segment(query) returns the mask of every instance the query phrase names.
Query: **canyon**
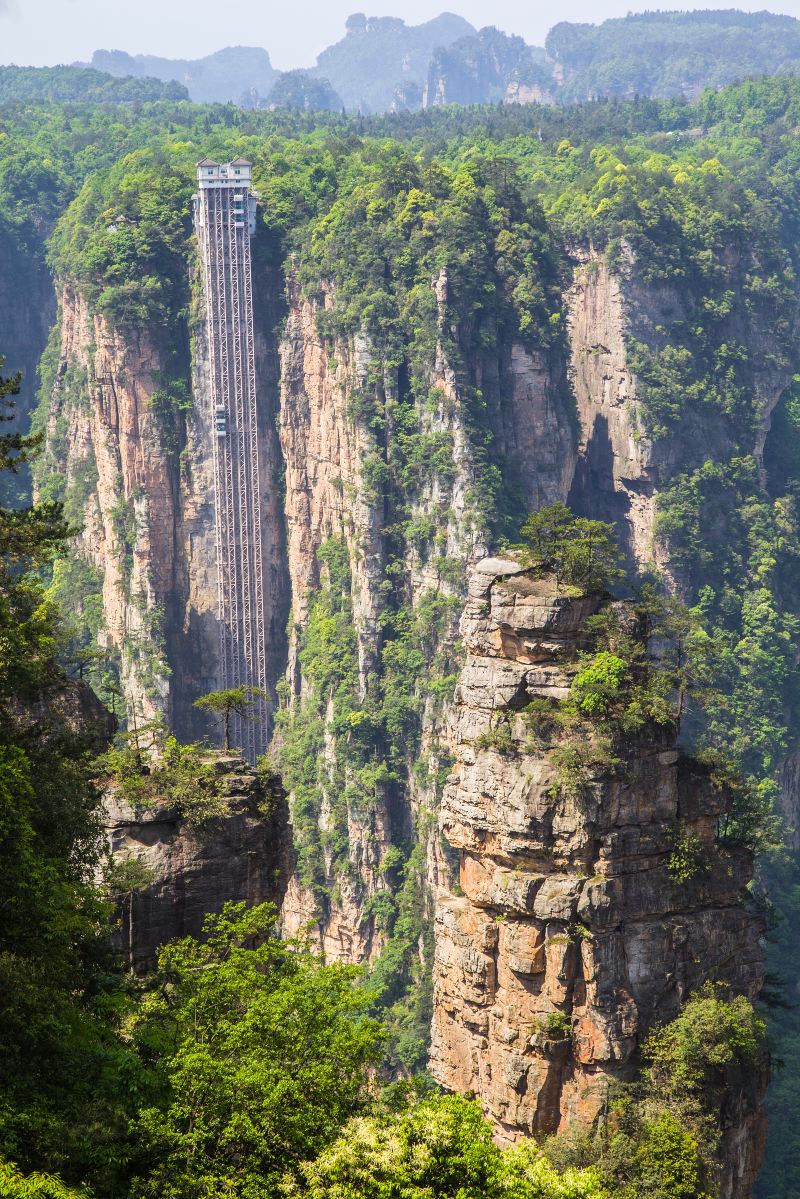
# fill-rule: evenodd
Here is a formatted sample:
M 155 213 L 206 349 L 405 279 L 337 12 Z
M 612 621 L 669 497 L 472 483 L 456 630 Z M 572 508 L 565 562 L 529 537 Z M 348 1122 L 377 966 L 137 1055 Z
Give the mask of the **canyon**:
M 682 580 L 658 532 L 658 493 L 670 474 L 732 444 L 725 418 L 697 415 L 674 440 L 648 436 L 628 347 L 633 339 L 658 344 L 665 323 L 683 315 L 679 291 L 648 284 L 629 244 L 615 265 L 591 247 L 563 249 L 570 273 L 563 289 L 564 341 L 538 350 L 497 326 L 476 343 L 458 326 L 451 280 L 443 267 L 428 282 L 438 330 L 423 362 L 386 358 L 369 333 L 330 332 L 324 321 L 338 309 L 337 285 L 326 278 L 304 287 L 290 265 L 285 278 L 256 244 L 255 298 L 273 742 L 269 759 L 280 764 L 300 726 L 319 730 L 305 752 L 316 774 L 303 792 L 285 777 L 295 847 L 289 848 L 281 797 L 267 825 L 258 815 L 257 781 L 235 761 L 225 762 L 235 803 L 229 816 L 200 839 L 166 808 L 130 812 L 108 792 L 107 817 L 112 848 L 152 865 L 155 879 L 131 899 L 121 935 L 137 968 L 151 962 L 159 941 L 198 930 L 201 914 L 229 899 L 279 900 L 286 934 L 309 934 L 328 959 L 378 966 L 393 944 L 392 911 L 405 884 L 416 892 L 418 926 L 403 952 L 408 990 L 433 977 L 431 1070 L 447 1087 L 478 1094 L 503 1138 L 553 1132 L 602 1115 L 612 1083 L 633 1076 L 644 1036 L 709 977 L 755 998 L 763 977 L 757 924 L 741 903 L 753 866 L 747 855 L 731 853 L 714 877 L 676 886 L 666 872 L 670 829 L 680 820 L 710 848 L 726 801 L 661 732 L 630 740 L 623 776 L 597 777 L 583 800 L 553 800 L 546 760 L 524 747 L 515 714 L 531 697 L 566 695 L 562 652 L 578 645 L 594 600 L 559 600 L 528 580 L 512 560 L 489 557 L 496 545 L 480 509 L 487 448 L 522 512 L 565 500 L 578 512 L 615 521 L 630 570 L 655 566 L 678 591 Z M 72 281 L 62 278 L 42 489 L 55 476 L 81 531 L 73 558 L 88 580 L 72 614 L 100 603 L 99 641 L 119 664 L 119 688 L 130 720 L 164 718 L 186 741 L 210 734 L 192 701 L 218 685 L 209 362 L 201 300 L 169 332 L 189 366 L 192 404 L 164 406 L 169 354 L 159 333 L 114 327 Z M 385 701 L 392 677 L 384 630 L 435 615 L 414 678 L 415 717 L 387 772 L 367 778 L 350 745 L 361 718 L 343 727 L 333 687 L 320 694 L 307 636 L 326 594 L 341 587 L 352 644 L 353 699 L 369 714 Z M 723 1199 L 747 1199 L 763 1149 L 762 1078 L 734 1097 L 725 1131 Z M 761 461 L 771 412 L 790 375 L 767 329 L 754 323 L 748 334 L 757 361 L 759 420 L 749 450 Z M 381 482 L 391 476 L 402 411 L 413 422 L 420 458 L 403 474 L 402 494 Z M 473 746 L 500 718 L 509 720 L 515 745 L 509 754 Z M 412 368 L 425 377 L 425 401 L 407 392 Z M 331 546 L 344 564 L 344 582 L 332 572 Z M 546 1030 L 554 1013 L 568 1022 L 555 1037 Z M 400 510 L 414 535 L 397 536 Z

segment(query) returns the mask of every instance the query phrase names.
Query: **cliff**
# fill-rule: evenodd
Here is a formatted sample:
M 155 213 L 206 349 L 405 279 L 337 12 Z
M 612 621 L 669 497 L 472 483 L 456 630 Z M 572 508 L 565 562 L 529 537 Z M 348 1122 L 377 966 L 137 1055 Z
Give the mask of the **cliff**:
M 729 874 L 677 890 L 664 875 L 667 830 L 679 819 L 710 846 L 723 799 L 690 771 L 664 733 L 625 745 L 630 779 L 595 778 L 590 805 L 552 801 L 546 759 L 516 744 L 508 755 L 488 744 L 470 759 L 489 717 L 565 687 L 560 651 L 577 646 L 584 611 L 540 597 L 524 623 L 525 595 L 509 600 L 490 653 L 481 648 L 476 604 L 492 607 L 494 596 L 473 597 L 464 628 L 470 659 L 448 733 L 448 709 L 462 658 L 457 629 L 468 573 L 527 512 L 561 499 L 584 514 L 616 521 L 631 567 L 656 566 L 691 599 L 707 581 L 709 546 L 698 533 L 757 502 L 769 508 L 763 466 L 772 413 L 791 376 L 787 357 L 765 316 L 772 290 L 755 286 L 753 264 L 739 245 L 718 254 L 710 298 L 654 271 L 641 240 L 620 239 L 609 251 L 553 244 L 546 221 L 513 191 L 501 160 L 491 160 L 440 198 L 401 188 L 393 169 L 380 204 L 372 204 L 373 180 L 319 222 L 312 245 L 278 269 L 277 238 L 261 230 L 253 245 L 271 682 L 276 706 L 272 756 L 288 794 L 295 843 L 282 910 L 287 933 L 309 926 L 327 958 L 371 963 L 392 1009 L 411 1001 L 399 1022 L 406 1047 L 391 1060 L 398 1072 L 423 1067 L 431 1013 L 430 970 L 437 953 L 434 1068 L 450 1085 L 479 1091 L 505 1134 L 549 1130 L 597 1114 L 609 1079 L 629 1077 L 645 1029 L 674 1011 L 709 968 L 752 995 L 759 973 L 751 926 L 738 904 L 749 863 L 732 851 Z M 113 326 L 66 280 L 49 420 L 48 470 L 41 487 L 60 487 L 83 530 L 77 544 L 73 611 L 102 615 L 97 635 L 120 655 L 124 698 L 138 717 L 164 712 L 184 740 L 204 734 L 191 701 L 217 685 L 211 439 L 204 321 L 196 296 L 188 322 L 176 310 L 168 347 L 156 327 Z M 115 814 L 121 841 L 155 839 L 166 899 L 144 917 L 160 936 L 173 927 L 165 907 L 191 886 L 191 919 L 227 890 L 225 853 L 188 846 L 171 816 Z M 687 551 L 664 533 L 664 499 L 685 472 L 691 505 Z M 526 1028 L 555 1014 L 570 1019 L 570 1038 L 531 1035 Z M 748 1109 L 730 1132 L 758 1146 L 758 1118 Z M 730 561 L 718 593 L 730 610 L 729 580 L 746 578 L 750 565 Z M 709 461 L 715 493 L 709 502 L 692 475 Z M 438 811 L 453 755 L 457 760 L 439 836 Z M 259 833 L 244 822 L 229 835 L 245 847 Z M 714 391 L 720 362 L 729 364 L 730 392 Z M 237 864 L 234 892 L 251 894 Z M 687 341 L 710 310 L 700 343 Z M 697 546 L 706 556 L 698 570 L 689 555 Z M 736 309 L 733 293 L 755 297 Z
M 319 300 L 304 298 L 294 280 L 289 279 L 289 312 L 281 344 L 280 440 L 285 468 L 285 511 L 292 610 L 288 669 L 289 711 L 277 738 L 278 762 L 312 708 L 325 740 L 324 765 L 313 780 L 290 771 L 286 780 L 296 809 L 299 789 L 308 797 L 294 830 L 302 846 L 316 854 L 314 870 L 301 871 L 291 881 L 283 913 L 290 931 L 315 918 L 325 954 L 349 960 L 374 959 L 386 943 L 388 929 L 370 909 L 398 888 L 384 866 L 393 847 L 414 845 L 414 825 L 431 826 L 424 814 L 435 809 L 442 765 L 443 679 L 451 671 L 464 563 L 480 557 L 488 549 L 487 530 L 475 497 L 480 494 L 480 447 L 470 413 L 468 387 L 479 380 L 487 404 L 486 421 L 496 448 L 529 508 L 550 502 L 566 491 L 572 459 L 572 437 L 568 410 L 546 354 L 534 355 L 522 343 L 496 346 L 469 363 L 468 377 L 459 379 L 449 363 L 441 335 L 451 320 L 447 273 L 443 271 L 430 283 L 437 302 L 440 338 L 422 367 L 428 391 L 425 403 L 410 401 L 406 392 L 409 362 L 387 364 L 380 348 L 364 336 L 326 338 L 319 333 L 319 317 L 335 308 L 335 290 L 328 284 Z M 386 721 L 390 704 L 403 703 L 407 711 L 404 743 L 392 745 L 386 723 L 381 726 L 379 755 L 391 762 L 396 778 L 376 786 L 358 784 L 360 760 L 333 732 L 335 679 L 317 694 L 307 678 L 321 668 L 307 646 L 309 614 L 332 575 L 321 566 L 319 550 L 336 543 L 344 551 L 344 601 L 353 632 L 352 669 L 356 682 L 348 701 L 354 711 L 380 705 Z M 421 894 L 446 867 L 436 841 L 424 835 L 426 862 L 417 862 Z M 405 669 L 397 653 L 408 646 L 428 675 L 397 677 Z M 402 437 L 420 457 L 412 465 L 397 458 Z M 398 537 L 400 519 L 411 533 Z M 336 792 L 344 783 L 346 802 Z
M 118 944 L 137 972 L 153 967 L 160 946 L 178 937 L 199 934 L 206 914 L 220 912 L 227 901 L 281 904 L 292 859 L 285 796 L 276 778 L 262 778 L 241 759 L 233 755 L 208 755 L 215 771 L 223 813 L 199 822 L 171 802 L 157 798 L 145 806 L 132 807 L 112 781 L 104 784 L 104 823 L 111 862 L 111 887 L 119 908 Z
M 74 544 L 74 562 L 63 578 L 61 601 L 79 628 L 106 648 L 105 679 L 117 677 L 104 699 L 141 722 L 162 714 L 185 740 L 209 731 L 191 701 L 218 686 L 213 468 L 213 419 L 209 407 L 207 351 L 203 310 L 195 310 L 191 329 L 194 352 L 190 359 L 190 329 L 177 321 L 171 344 L 157 330 L 112 325 L 68 282 L 62 287 L 49 376 L 45 377 L 46 454 L 36 473 L 39 496 L 64 500 L 67 515 L 81 531 Z M 260 405 L 264 525 L 264 549 L 273 678 L 283 653 L 285 617 L 282 520 L 273 483 L 276 473 L 274 354 L 267 333 L 275 316 L 275 289 L 267 269 L 261 277 L 257 301 L 266 293 L 256 345 Z M 175 361 L 188 363 L 185 379 L 175 378 Z
M 743 891 L 753 872 L 750 852 L 719 843 L 716 830 L 731 798 L 676 749 L 674 729 L 650 727 L 626 739 L 618 765 L 594 767 L 580 786 L 566 786 L 551 755 L 557 742 L 523 715 L 531 700 L 566 699 L 587 617 L 598 609 L 601 598 L 557 596 L 550 581 L 533 579 L 511 560 L 486 559 L 473 569 L 461 630 L 467 657 L 456 692 L 450 730 L 455 764 L 442 799 L 441 831 L 460 858 L 458 885 L 437 895 L 431 1071 L 450 1090 L 476 1092 L 504 1139 L 561 1131 L 574 1120 L 587 1124 L 605 1110 L 611 1085 L 636 1074 L 643 1037 L 654 1025 L 668 1019 L 706 979 L 726 983 L 736 992 L 755 998 L 761 986 L 760 922 L 743 907 Z M 748 1196 L 762 1155 L 764 1127 L 757 1090 L 742 1086 L 725 1113 L 722 1197 Z M 679 879 L 671 865 L 677 827 L 708 861 Z
M 647 262 L 623 239 L 616 264 L 592 248 L 570 248 L 573 275 L 565 293 L 569 352 L 569 376 L 579 424 L 579 445 L 567 500 L 573 510 L 616 523 L 631 565 L 639 569 L 655 563 L 674 586 L 685 591 L 698 586 L 698 580 L 681 571 L 658 524 L 659 501 L 679 474 L 697 469 L 710 460 L 723 462 L 735 456 L 752 455 L 763 473 L 764 448 L 774 408 L 790 382 L 790 367 L 780 331 L 772 324 L 769 308 L 752 310 L 748 317 L 736 307 L 715 333 L 720 342 L 746 346 L 747 386 L 755 414 L 744 422 L 735 412 L 703 403 L 702 392 L 665 425 L 654 429 L 651 365 L 670 352 L 686 353 L 684 331 L 694 318 L 695 296 L 667 281 L 647 281 Z M 722 264 L 728 285 L 741 290 L 746 284 L 747 261 L 731 251 Z M 668 380 L 678 405 L 693 380 L 690 373 Z M 700 377 L 711 392 L 711 380 Z M 698 355 L 693 367 L 702 370 Z
M 147 334 L 124 337 L 91 311 L 84 297 L 67 286 L 60 297 L 60 340 L 53 396 L 48 415 L 48 444 L 51 478 L 39 489 L 48 494 L 48 481 L 66 501 L 68 511 L 83 527 L 75 549 L 78 559 L 94 568 L 102 597 L 104 638 L 120 655 L 120 687 L 130 710 L 145 720 L 168 710 L 170 671 L 164 634 L 166 607 L 174 589 L 175 565 L 173 550 L 177 517 L 177 481 L 171 473 L 150 401 L 164 362 Z
M 456 321 L 457 305 L 445 270 L 431 280 L 440 333 L 423 362 L 391 361 L 365 334 L 332 336 L 319 330 L 338 303 L 334 286 L 326 282 L 312 298 L 290 274 L 284 303 L 280 275 L 256 240 L 256 318 L 272 682 L 286 676 L 286 726 L 313 706 L 328 765 L 308 784 L 308 802 L 295 823 L 297 840 L 316 860 L 289 885 L 285 913 L 290 930 L 315 919 L 326 953 L 349 959 L 375 958 L 386 939 L 367 901 L 392 890 L 382 865 L 391 846 L 413 844 L 412 830 L 422 810 L 435 810 L 443 765 L 444 692 L 423 686 L 419 674 L 404 681 L 403 700 L 413 711 L 393 780 L 332 808 L 337 761 L 352 783 L 352 765 L 329 730 L 331 693 L 314 697 L 308 675 L 316 668 L 301 652 L 311 610 L 330 579 L 318 551 L 330 543 L 343 546 L 355 674 L 353 708 L 385 703 L 387 686 L 386 648 L 402 625 L 417 652 L 423 641 L 428 683 L 451 676 L 465 566 L 488 552 L 492 536 L 482 510 L 486 447 L 520 513 L 563 498 L 577 510 L 616 521 L 633 566 L 673 567 L 656 529 L 658 497 L 677 464 L 697 457 L 698 445 L 724 456 L 732 442 L 724 418 L 690 422 L 685 431 L 654 444 L 643 429 L 641 387 L 629 359 L 630 339 L 655 341 L 667 312 L 680 312 L 680 295 L 642 283 L 631 251 L 615 270 L 594 251 L 575 253 L 565 297 L 567 335 L 563 354 L 538 351 L 492 326 L 481 338 Z M 164 711 L 184 739 L 206 732 L 190 703 L 217 684 L 211 420 L 206 408 L 207 351 L 202 310 L 192 316 L 191 404 L 164 404 L 165 351 L 144 331 L 112 329 L 69 284 L 63 289 L 57 366 L 49 410 L 48 469 L 66 486 L 72 517 L 84 525 L 75 556 L 93 571 L 67 599 L 87 611 L 101 601 L 100 639 L 119 653 L 122 688 L 128 707 L 145 716 Z M 766 422 L 785 379 L 782 367 L 768 366 L 757 373 Z M 436 886 L 447 865 L 433 841 L 419 882 Z M 424 403 L 407 396 L 410 370 L 423 370 L 428 390 Z M 189 362 L 189 329 L 176 325 L 176 340 Z M 454 332 L 459 370 L 450 360 Z M 379 753 L 389 753 L 384 725 Z

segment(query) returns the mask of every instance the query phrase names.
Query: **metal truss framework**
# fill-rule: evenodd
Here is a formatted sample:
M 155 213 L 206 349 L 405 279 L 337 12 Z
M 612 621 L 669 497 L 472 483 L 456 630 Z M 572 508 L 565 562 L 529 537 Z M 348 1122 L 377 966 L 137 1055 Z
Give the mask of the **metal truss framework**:
M 211 387 L 211 419 L 213 426 L 217 564 L 218 568 L 218 619 L 220 635 L 220 687 L 226 689 L 247 685 L 266 691 L 267 681 L 264 582 L 250 239 L 248 224 L 249 195 L 247 185 L 239 181 L 201 189 L 194 204 L 204 272 Z M 234 718 L 233 738 L 253 764 L 266 747 L 267 724 L 265 703 L 259 699 L 254 708 L 255 720 Z

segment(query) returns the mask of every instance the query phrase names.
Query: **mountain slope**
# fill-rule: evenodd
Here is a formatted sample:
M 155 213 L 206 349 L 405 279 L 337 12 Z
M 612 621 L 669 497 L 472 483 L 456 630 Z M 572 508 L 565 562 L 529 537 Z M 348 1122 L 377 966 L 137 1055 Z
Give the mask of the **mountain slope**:
M 367 112 L 383 112 L 391 108 L 396 88 L 414 84 L 423 85 L 433 51 L 475 31 L 464 19 L 449 13 L 444 13 L 432 20 L 416 26 L 408 26 L 400 19 L 389 17 L 364 18 L 360 13 L 348 19 L 346 37 L 319 54 L 314 72 L 327 78 L 348 109 Z
M 97 102 L 102 103 L 188 99 L 188 92 L 180 83 L 161 80 L 137 71 L 125 73 L 125 77 L 115 79 L 110 72 L 75 66 L 32 68 L 6 66 L 0 68 L 0 102 L 11 101 Z
M 751 76 L 799 70 L 800 64 L 800 20 L 767 12 L 746 13 L 730 9 L 689 12 L 647 12 L 604 21 L 600 25 L 559 23 L 549 33 L 545 44 L 560 86 L 559 99 L 565 103 L 607 96 L 696 97 L 706 87 L 717 88 Z
M 161 80 L 175 80 L 185 86 L 192 100 L 199 102 L 239 103 L 253 92 L 265 97 L 281 74 L 273 68 L 266 50 L 254 47 L 227 47 L 198 60 L 169 59 L 145 54 L 131 55 L 119 50 L 98 50 L 92 55 L 91 66 L 113 75 L 151 76 Z

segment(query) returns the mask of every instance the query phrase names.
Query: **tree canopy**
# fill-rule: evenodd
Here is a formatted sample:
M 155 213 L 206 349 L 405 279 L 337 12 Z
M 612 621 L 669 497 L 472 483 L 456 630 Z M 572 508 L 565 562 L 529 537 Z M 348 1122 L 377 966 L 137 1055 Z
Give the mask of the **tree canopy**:
M 549 573 L 554 576 L 557 590 L 562 582 L 587 591 L 604 591 L 614 582 L 622 578 L 621 555 L 613 524 L 576 516 L 562 503 L 558 502 L 539 509 L 528 516 L 520 530 L 522 541 L 520 555 L 522 563 L 540 573 Z
M 283 942 L 274 935 L 275 916 L 268 908 L 228 904 L 220 915 L 207 917 L 202 940 L 187 938 L 162 949 L 152 988 L 134 1020 L 133 1037 L 144 1056 L 151 1061 L 164 1094 L 158 1104 L 140 1111 L 137 1128 L 150 1156 L 148 1174 L 133 1183 L 131 1196 L 215 1196 L 228 1190 L 234 1195 L 277 1195 L 280 1179 L 331 1141 L 344 1121 L 362 1107 L 366 1099 L 366 1067 L 379 1058 L 382 1038 L 380 1027 L 367 1013 L 371 996 L 356 986 L 358 971 L 352 967 L 325 964 L 301 945 Z

